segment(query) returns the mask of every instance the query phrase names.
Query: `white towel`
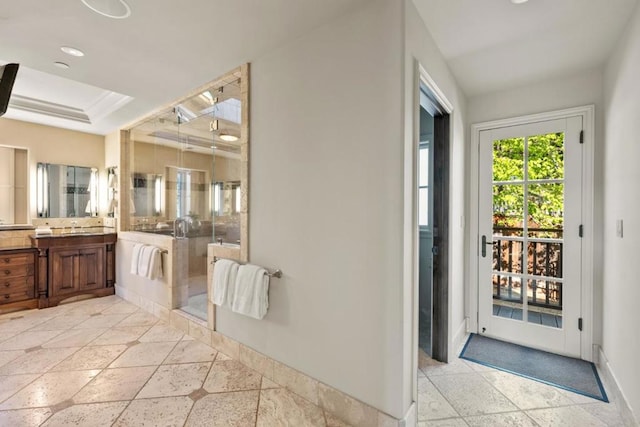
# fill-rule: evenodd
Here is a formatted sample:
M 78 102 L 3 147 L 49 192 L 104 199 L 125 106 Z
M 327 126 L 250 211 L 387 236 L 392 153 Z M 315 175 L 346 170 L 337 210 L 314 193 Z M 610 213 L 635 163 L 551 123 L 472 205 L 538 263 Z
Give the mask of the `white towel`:
M 150 265 L 153 252 L 153 246 L 144 245 L 140 251 L 138 266 L 138 276 L 148 277 L 150 270 Z
M 265 316 L 268 309 L 268 300 L 269 278 L 265 269 L 261 267 L 249 264 L 239 266 L 236 280 L 235 291 L 233 295 L 232 308 L 234 312 L 258 319 L 262 319 Z
M 138 275 L 138 268 L 140 260 L 141 251 L 142 249 L 145 245 L 140 243 L 136 243 L 135 245 L 134 243 L 131 261 L 131 266 L 130 270 L 131 274 Z
M 38 236 L 45 236 L 52 235 L 53 233 L 52 229 L 50 227 L 46 226 L 38 226 L 35 230 L 35 235 Z
M 162 251 L 156 247 L 152 247 L 148 272 L 147 277 L 152 280 L 160 279 L 163 277 L 162 260 Z
M 224 259 L 220 259 L 215 262 L 213 276 L 209 294 L 212 303 L 221 306 L 231 307 L 231 303 L 235 287 L 235 283 L 239 265 L 235 261 Z

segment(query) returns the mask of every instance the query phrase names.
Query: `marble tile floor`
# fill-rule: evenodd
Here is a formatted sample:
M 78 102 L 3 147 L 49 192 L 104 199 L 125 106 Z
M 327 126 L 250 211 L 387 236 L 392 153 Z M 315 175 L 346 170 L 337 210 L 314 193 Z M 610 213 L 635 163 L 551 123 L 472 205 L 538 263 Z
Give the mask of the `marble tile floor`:
M 449 427 L 515 426 L 548 427 L 554 426 L 571 427 L 605 426 L 616 427 L 625 426 L 623 419 L 615 403 L 606 403 L 544 384 L 461 359 L 456 358 L 447 365 L 433 360 L 421 351 L 419 355 L 418 390 L 418 427 L 434 426 Z
M 26 311 L 0 315 L 0 426 L 18 427 L 23 426 L 214 426 L 346 426 L 314 405 L 223 354 L 169 326 L 146 312 L 116 296 L 109 296 L 70 303 L 46 309 Z

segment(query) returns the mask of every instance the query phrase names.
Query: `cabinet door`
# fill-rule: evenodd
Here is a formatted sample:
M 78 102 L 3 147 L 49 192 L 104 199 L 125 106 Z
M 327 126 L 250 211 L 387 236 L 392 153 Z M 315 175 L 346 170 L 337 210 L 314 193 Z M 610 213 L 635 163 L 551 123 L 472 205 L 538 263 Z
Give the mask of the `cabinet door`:
M 72 293 L 76 291 L 77 287 L 79 272 L 78 263 L 77 261 L 79 250 L 50 250 L 51 271 L 50 278 L 50 296 L 57 296 Z
M 79 272 L 77 286 L 77 290 L 81 291 L 86 290 L 97 289 L 105 287 L 105 275 L 104 271 L 105 257 L 105 249 L 103 245 L 99 247 L 86 248 L 78 251 L 78 270 Z

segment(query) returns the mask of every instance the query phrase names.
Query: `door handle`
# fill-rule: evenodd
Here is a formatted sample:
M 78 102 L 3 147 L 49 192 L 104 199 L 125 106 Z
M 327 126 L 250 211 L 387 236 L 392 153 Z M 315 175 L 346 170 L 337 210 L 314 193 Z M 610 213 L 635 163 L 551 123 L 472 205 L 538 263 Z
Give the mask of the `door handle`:
M 481 249 L 482 257 L 486 257 L 487 254 L 486 249 L 486 245 L 492 245 L 496 242 L 491 241 L 487 241 L 487 239 L 486 235 L 482 235 L 482 242 Z

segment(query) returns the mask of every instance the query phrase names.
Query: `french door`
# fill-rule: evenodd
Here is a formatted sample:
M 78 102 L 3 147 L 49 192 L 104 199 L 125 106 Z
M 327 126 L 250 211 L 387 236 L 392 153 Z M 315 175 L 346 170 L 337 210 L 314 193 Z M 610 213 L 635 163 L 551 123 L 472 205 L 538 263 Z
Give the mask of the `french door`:
M 581 258 L 582 212 L 582 145 L 580 141 L 582 116 L 480 131 L 478 200 L 479 198 L 478 332 L 496 338 L 565 355 L 580 357 Z

